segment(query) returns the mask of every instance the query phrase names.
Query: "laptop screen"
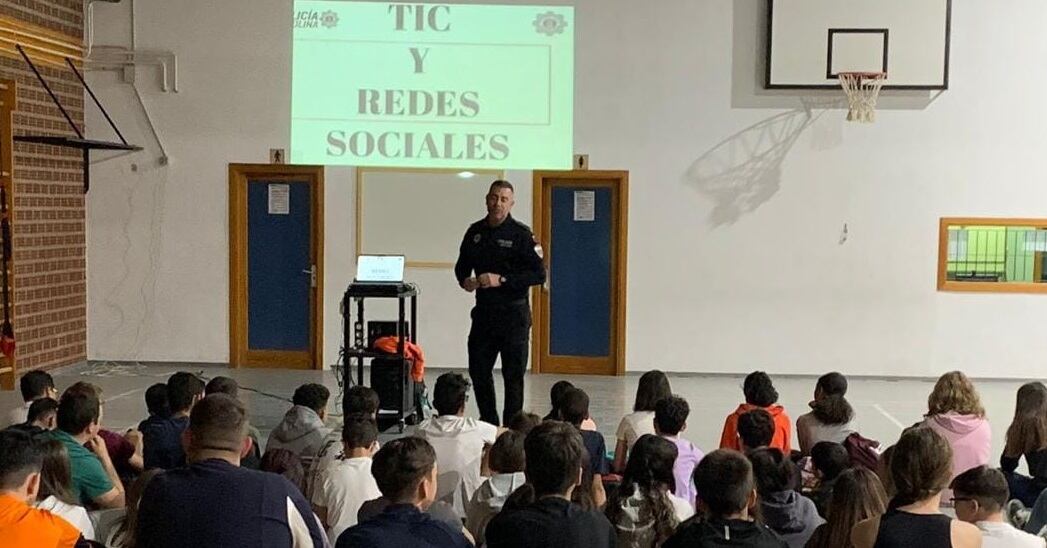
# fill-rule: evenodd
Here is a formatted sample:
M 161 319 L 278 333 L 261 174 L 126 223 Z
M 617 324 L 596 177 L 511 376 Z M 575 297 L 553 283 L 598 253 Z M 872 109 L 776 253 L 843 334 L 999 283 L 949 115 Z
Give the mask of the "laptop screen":
M 404 256 L 386 255 L 360 255 L 358 259 L 356 277 L 355 282 L 402 282 L 405 262 Z

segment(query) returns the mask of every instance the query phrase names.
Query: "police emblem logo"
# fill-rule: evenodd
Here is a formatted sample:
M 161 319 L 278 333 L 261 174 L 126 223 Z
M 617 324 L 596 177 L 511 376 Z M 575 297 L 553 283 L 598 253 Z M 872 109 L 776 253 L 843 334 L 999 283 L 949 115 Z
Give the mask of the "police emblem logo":
M 476 234 L 473 239 L 473 243 L 476 244 L 480 242 L 481 240 L 481 236 L 480 234 Z

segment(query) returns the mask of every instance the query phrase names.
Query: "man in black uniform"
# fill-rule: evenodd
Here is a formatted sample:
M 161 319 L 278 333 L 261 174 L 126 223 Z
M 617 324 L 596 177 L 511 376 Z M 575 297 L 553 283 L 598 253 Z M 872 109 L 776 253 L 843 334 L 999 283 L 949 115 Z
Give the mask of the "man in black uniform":
M 471 313 L 472 324 L 468 340 L 469 370 L 482 420 L 499 426 L 493 375 L 496 357 L 500 354 L 505 391 L 503 418 L 506 423 L 522 408 L 524 383 L 528 355 L 531 318 L 528 296 L 530 286 L 545 283 L 546 275 L 539 253 L 540 249 L 529 227 L 513 219 L 510 214 L 514 201 L 513 187 L 508 181 L 498 180 L 493 182 L 486 197 L 487 216 L 469 227 L 463 239 L 455 269 L 455 274 L 460 286 L 468 292 L 476 292 L 476 304 Z

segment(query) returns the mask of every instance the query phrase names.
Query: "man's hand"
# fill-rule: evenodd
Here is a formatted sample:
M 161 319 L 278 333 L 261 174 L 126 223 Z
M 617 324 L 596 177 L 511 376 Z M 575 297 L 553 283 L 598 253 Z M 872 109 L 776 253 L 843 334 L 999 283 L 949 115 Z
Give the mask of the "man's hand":
M 104 441 L 98 434 L 87 440 L 87 441 L 84 445 L 91 451 L 104 463 L 111 463 L 111 459 Z
M 479 276 L 478 280 L 480 287 L 487 288 L 495 288 L 501 286 L 501 275 L 496 273 L 484 273 Z
M 476 277 L 469 277 L 462 281 L 461 287 L 468 292 L 473 292 L 479 287 L 479 283 Z
M 135 452 L 139 454 L 142 452 L 143 446 L 143 440 L 141 432 L 137 430 L 133 429 L 129 429 L 124 435 L 125 439 L 135 447 Z

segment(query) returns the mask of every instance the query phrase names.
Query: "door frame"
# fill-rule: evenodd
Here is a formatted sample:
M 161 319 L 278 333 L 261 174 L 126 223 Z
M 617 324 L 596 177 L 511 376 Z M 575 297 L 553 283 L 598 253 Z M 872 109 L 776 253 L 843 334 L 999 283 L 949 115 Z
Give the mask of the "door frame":
M 323 370 L 324 230 L 324 166 L 271 164 L 242 164 L 230 163 L 229 168 L 229 300 L 230 367 L 237 368 L 246 366 L 262 368 L 279 368 L 303 364 L 292 352 L 269 350 L 248 350 L 247 324 L 248 304 L 247 261 L 248 239 L 248 180 L 262 178 L 274 181 L 300 181 L 307 179 L 311 187 L 312 242 L 310 252 L 315 261 L 317 282 L 310 305 L 310 317 L 312 333 L 310 351 L 313 370 Z
M 533 232 L 536 239 L 548 252 L 552 252 L 550 244 L 551 218 L 546 208 L 551 208 L 551 200 L 547 202 L 545 191 L 550 180 L 567 180 L 582 187 L 589 181 L 605 183 L 611 181 L 616 193 L 616 202 L 613 206 L 615 217 L 612 222 L 613 237 L 617 237 L 616 245 L 612 249 L 612 280 L 614 289 L 611 293 L 612 305 L 611 329 L 613 333 L 611 341 L 611 359 L 614 364 L 616 376 L 623 376 L 625 372 L 626 338 L 626 318 L 628 255 L 628 202 L 629 172 L 617 170 L 576 170 L 572 171 L 533 171 L 532 202 Z M 545 286 L 537 286 L 532 289 L 532 312 L 535 326 L 531 346 L 532 373 L 543 373 L 542 350 L 549 344 L 547 339 L 549 316 L 542 299 Z M 588 358 L 577 358 L 580 365 Z

